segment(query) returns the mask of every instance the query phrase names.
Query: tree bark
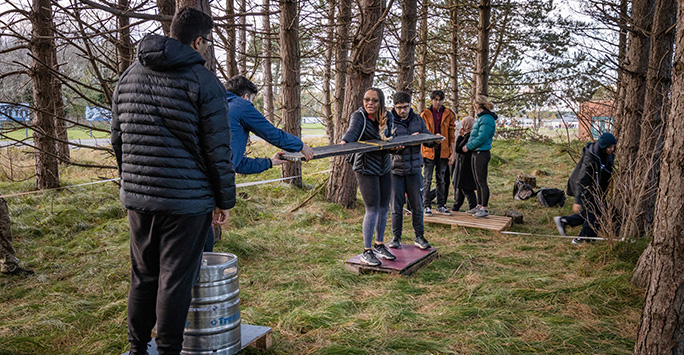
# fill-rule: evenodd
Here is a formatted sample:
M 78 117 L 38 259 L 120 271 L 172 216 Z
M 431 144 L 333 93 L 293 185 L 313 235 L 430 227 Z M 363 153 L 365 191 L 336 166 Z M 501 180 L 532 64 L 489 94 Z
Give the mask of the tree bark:
M 334 124 L 332 109 L 331 95 L 332 64 L 334 47 L 335 13 L 335 2 L 330 1 L 328 4 L 328 12 L 326 34 L 326 45 L 323 79 L 323 89 L 322 110 L 327 139 L 327 144 L 331 145 L 335 144 Z
M 61 163 L 66 163 L 70 162 L 70 153 L 68 139 L 67 123 L 65 119 L 65 115 L 64 104 L 62 94 L 62 82 L 56 75 L 52 75 L 52 93 L 54 97 L 53 101 L 54 107 L 52 112 L 54 112 L 55 129 L 55 133 L 58 140 L 55 141 L 58 158 Z M 51 39 L 52 54 L 51 52 L 51 66 L 55 71 L 59 71 L 59 67 L 56 43 L 55 43 L 54 35 Z
M 345 96 L 343 115 L 345 119 L 336 125 L 336 136 L 341 137 L 348 127 L 351 114 L 361 106 L 364 91 L 372 85 L 381 43 L 384 26 L 384 20 L 382 16 L 385 9 L 385 0 L 360 0 L 359 4 L 360 20 L 357 36 L 353 39 L 351 58 L 348 69 L 346 85 L 348 89 Z M 331 158 L 331 172 L 326 191 L 326 198 L 330 201 L 348 208 L 353 207 L 355 203 L 357 183 L 352 171 L 351 165 L 346 163 L 344 155 Z
M 425 110 L 427 93 L 426 86 L 427 74 L 426 70 L 427 64 L 427 50 L 428 42 L 427 44 L 428 30 L 428 10 L 429 0 L 422 0 L 419 39 L 418 47 L 419 53 L 418 66 L 419 64 L 418 85 L 418 94 L 419 98 L 418 103 L 418 114 Z
M 476 94 L 488 96 L 489 64 L 489 36 L 491 24 L 491 0 L 480 0 L 480 4 L 478 7 L 479 12 L 478 31 L 478 39 L 476 61 Z
M 672 54 L 675 32 L 673 27 L 676 17 L 676 5 L 675 0 L 657 0 L 655 10 L 650 43 L 649 65 L 646 75 L 646 88 L 643 106 L 644 111 L 639 130 L 640 137 L 638 147 L 639 151 L 635 169 L 629 172 L 632 177 L 634 187 L 629 198 L 627 218 L 621 228 L 621 237 L 630 238 L 643 236 L 650 231 L 653 220 L 658 181 L 663 138 L 663 131 L 666 113 L 666 98 L 670 90 L 672 71 Z
M 226 20 L 226 41 L 225 46 L 227 67 L 226 69 L 228 78 L 232 78 L 234 76 L 239 74 L 236 56 L 236 34 L 235 17 L 233 16 L 235 13 L 233 0 L 226 0 L 225 10 Z
M 629 198 L 635 189 L 634 181 L 630 172 L 636 169 L 636 163 L 640 138 L 639 125 L 643 116 L 643 106 L 646 88 L 646 74 L 649 62 L 650 39 L 649 34 L 651 30 L 655 0 L 633 0 L 631 18 L 633 23 L 629 34 L 623 79 L 623 97 L 619 98 L 618 108 L 615 121 L 615 131 L 618 142 L 616 154 L 619 166 L 616 178 L 614 179 L 616 188 L 613 204 L 622 221 L 622 225 L 628 225 Z
M 684 137 L 681 133 L 684 129 L 684 120 L 680 119 L 684 111 L 684 26 L 678 26 L 677 31 L 670 107 L 666 125 L 659 186 L 655 217 L 653 243 L 654 255 L 651 276 L 648 286 L 634 350 L 634 354 L 684 354 L 684 179 Z M 684 18 L 684 1 L 679 0 L 677 12 L 679 20 Z
M 30 16 L 32 27 L 32 37 L 29 45 L 29 49 L 34 59 L 31 67 L 30 74 L 33 86 L 33 103 L 34 109 L 32 123 L 36 165 L 36 189 L 44 189 L 59 187 L 58 155 L 54 138 L 56 133 L 55 128 L 53 111 L 55 107 L 55 96 L 52 91 L 54 78 L 49 67 L 53 62 L 53 33 L 51 0 L 33 0 Z
M 240 15 L 238 19 L 239 20 L 238 35 L 238 69 L 240 74 L 245 75 L 247 72 L 247 48 L 246 25 L 246 15 Z M 239 10 L 241 14 L 246 13 L 246 0 L 239 0 Z
M 450 58 L 450 78 L 451 98 L 453 110 L 458 120 L 459 106 L 459 98 L 458 75 L 458 54 L 460 46 L 459 41 L 459 28 L 460 28 L 458 12 L 458 5 L 456 0 L 450 1 L 451 37 L 450 45 L 451 43 Z
M 132 64 L 134 57 L 134 47 L 131 40 L 130 31 L 130 20 L 128 16 L 121 15 L 118 16 L 119 28 L 119 39 L 116 44 L 118 55 L 118 76 L 120 77 L 127 68 Z M 125 12 L 125 11 L 129 10 L 129 0 L 118 0 L 118 9 Z
M 176 7 L 175 0 L 157 0 L 157 7 L 160 15 L 173 16 L 175 12 Z M 162 29 L 165 36 L 169 36 L 170 32 L 171 20 L 162 20 L 161 23 Z
M 301 103 L 300 80 L 300 58 L 299 35 L 298 0 L 280 0 L 280 48 L 281 62 L 283 63 L 282 100 L 282 112 L 283 130 L 296 136 L 301 137 Z M 301 176 L 301 162 L 288 162 L 282 165 L 281 177 Z M 286 181 L 302 188 L 302 179 L 300 177 Z
M 335 80 L 334 103 L 334 110 L 333 108 L 335 126 L 333 138 L 333 142 L 337 143 L 348 127 L 349 117 L 343 117 L 343 110 L 346 91 L 346 79 L 350 44 L 349 33 L 349 28 L 351 24 L 351 0 L 340 0 L 338 4 L 338 16 L 336 29 L 335 54 Z M 332 200 L 326 191 L 327 200 Z
M 265 15 L 262 17 L 264 37 L 262 45 L 264 54 L 264 58 L 262 64 L 263 68 L 264 86 L 263 92 L 264 104 L 264 117 L 272 123 L 274 122 L 274 98 L 273 85 L 272 62 L 271 58 L 272 54 L 272 35 L 270 19 L 270 0 L 264 0 L 263 6 Z
M 417 0 L 404 0 L 402 3 L 401 28 L 400 38 L 399 42 L 398 71 L 396 90 L 412 93 L 414 77 L 415 54 L 417 30 L 416 32 L 417 20 Z

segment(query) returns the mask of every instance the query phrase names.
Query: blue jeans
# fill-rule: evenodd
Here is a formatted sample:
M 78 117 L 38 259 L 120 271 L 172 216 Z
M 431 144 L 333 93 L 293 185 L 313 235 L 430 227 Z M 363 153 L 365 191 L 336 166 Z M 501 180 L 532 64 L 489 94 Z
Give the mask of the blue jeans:
M 422 177 L 420 172 L 411 175 L 401 176 L 392 174 L 392 212 L 391 216 L 392 226 L 392 233 L 395 238 L 400 238 L 402 234 L 403 220 L 403 207 L 406 202 L 406 196 L 408 200 L 409 207 L 412 212 L 412 224 L 416 237 L 424 235 L 424 228 L 422 202 L 421 189 L 422 181 Z

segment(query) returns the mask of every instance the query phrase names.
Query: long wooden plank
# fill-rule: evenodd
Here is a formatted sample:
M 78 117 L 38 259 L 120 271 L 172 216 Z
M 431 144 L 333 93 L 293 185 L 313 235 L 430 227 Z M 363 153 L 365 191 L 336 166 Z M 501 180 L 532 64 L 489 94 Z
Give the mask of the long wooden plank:
M 389 149 L 401 146 L 411 146 L 434 142 L 439 142 L 445 138 L 431 134 L 421 133 L 422 134 L 395 137 L 389 141 L 375 140 L 352 142 L 345 144 L 339 144 L 327 146 L 313 147 L 314 155 L 313 159 L 319 159 L 333 156 L 350 154 L 355 153 L 362 153 Z M 282 159 L 293 161 L 300 161 L 304 156 L 298 152 L 293 153 L 287 152 L 282 155 Z
M 508 217 L 491 215 L 487 218 L 476 218 L 466 213 L 460 212 L 452 212 L 452 216 L 434 214 L 433 216 L 425 216 L 424 219 L 425 222 L 451 225 L 453 227 L 461 226 L 465 227 L 485 229 L 499 232 L 504 230 L 508 230 L 512 223 L 512 218 Z

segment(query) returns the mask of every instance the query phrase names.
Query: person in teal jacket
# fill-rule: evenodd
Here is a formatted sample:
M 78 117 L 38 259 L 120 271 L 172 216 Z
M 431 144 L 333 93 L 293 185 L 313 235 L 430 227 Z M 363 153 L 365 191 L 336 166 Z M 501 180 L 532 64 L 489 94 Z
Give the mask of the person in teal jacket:
M 490 192 L 487 182 L 488 164 L 491 158 L 491 152 L 492 142 L 496 127 L 495 120 L 499 117 L 492 111 L 494 107 L 485 95 L 478 95 L 473 101 L 473 107 L 477 115 L 477 119 L 474 125 L 468 143 L 462 148 L 463 152 L 472 151 L 471 161 L 473 174 L 477 185 L 477 194 L 478 206 L 466 212 L 478 218 L 485 218 L 489 216 L 488 203 Z

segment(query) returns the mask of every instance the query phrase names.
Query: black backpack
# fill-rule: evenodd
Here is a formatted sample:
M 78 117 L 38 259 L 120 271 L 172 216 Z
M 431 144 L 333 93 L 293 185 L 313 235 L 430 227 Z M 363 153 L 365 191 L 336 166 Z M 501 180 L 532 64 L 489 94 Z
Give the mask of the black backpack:
M 526 200 L 533 196 L 537 195 L 537 192 L 534 192 L 532 186 L 517 178 L 514 184 L 513 194 L 513 198 L 517 200 Z
M 537 192 L 537 198 L 540 204 L 545 207 L 552 207 L 557 206 L 563 207 L 565 202 L 566 198 L 564 191 L 556 188 L 540 188 Z

